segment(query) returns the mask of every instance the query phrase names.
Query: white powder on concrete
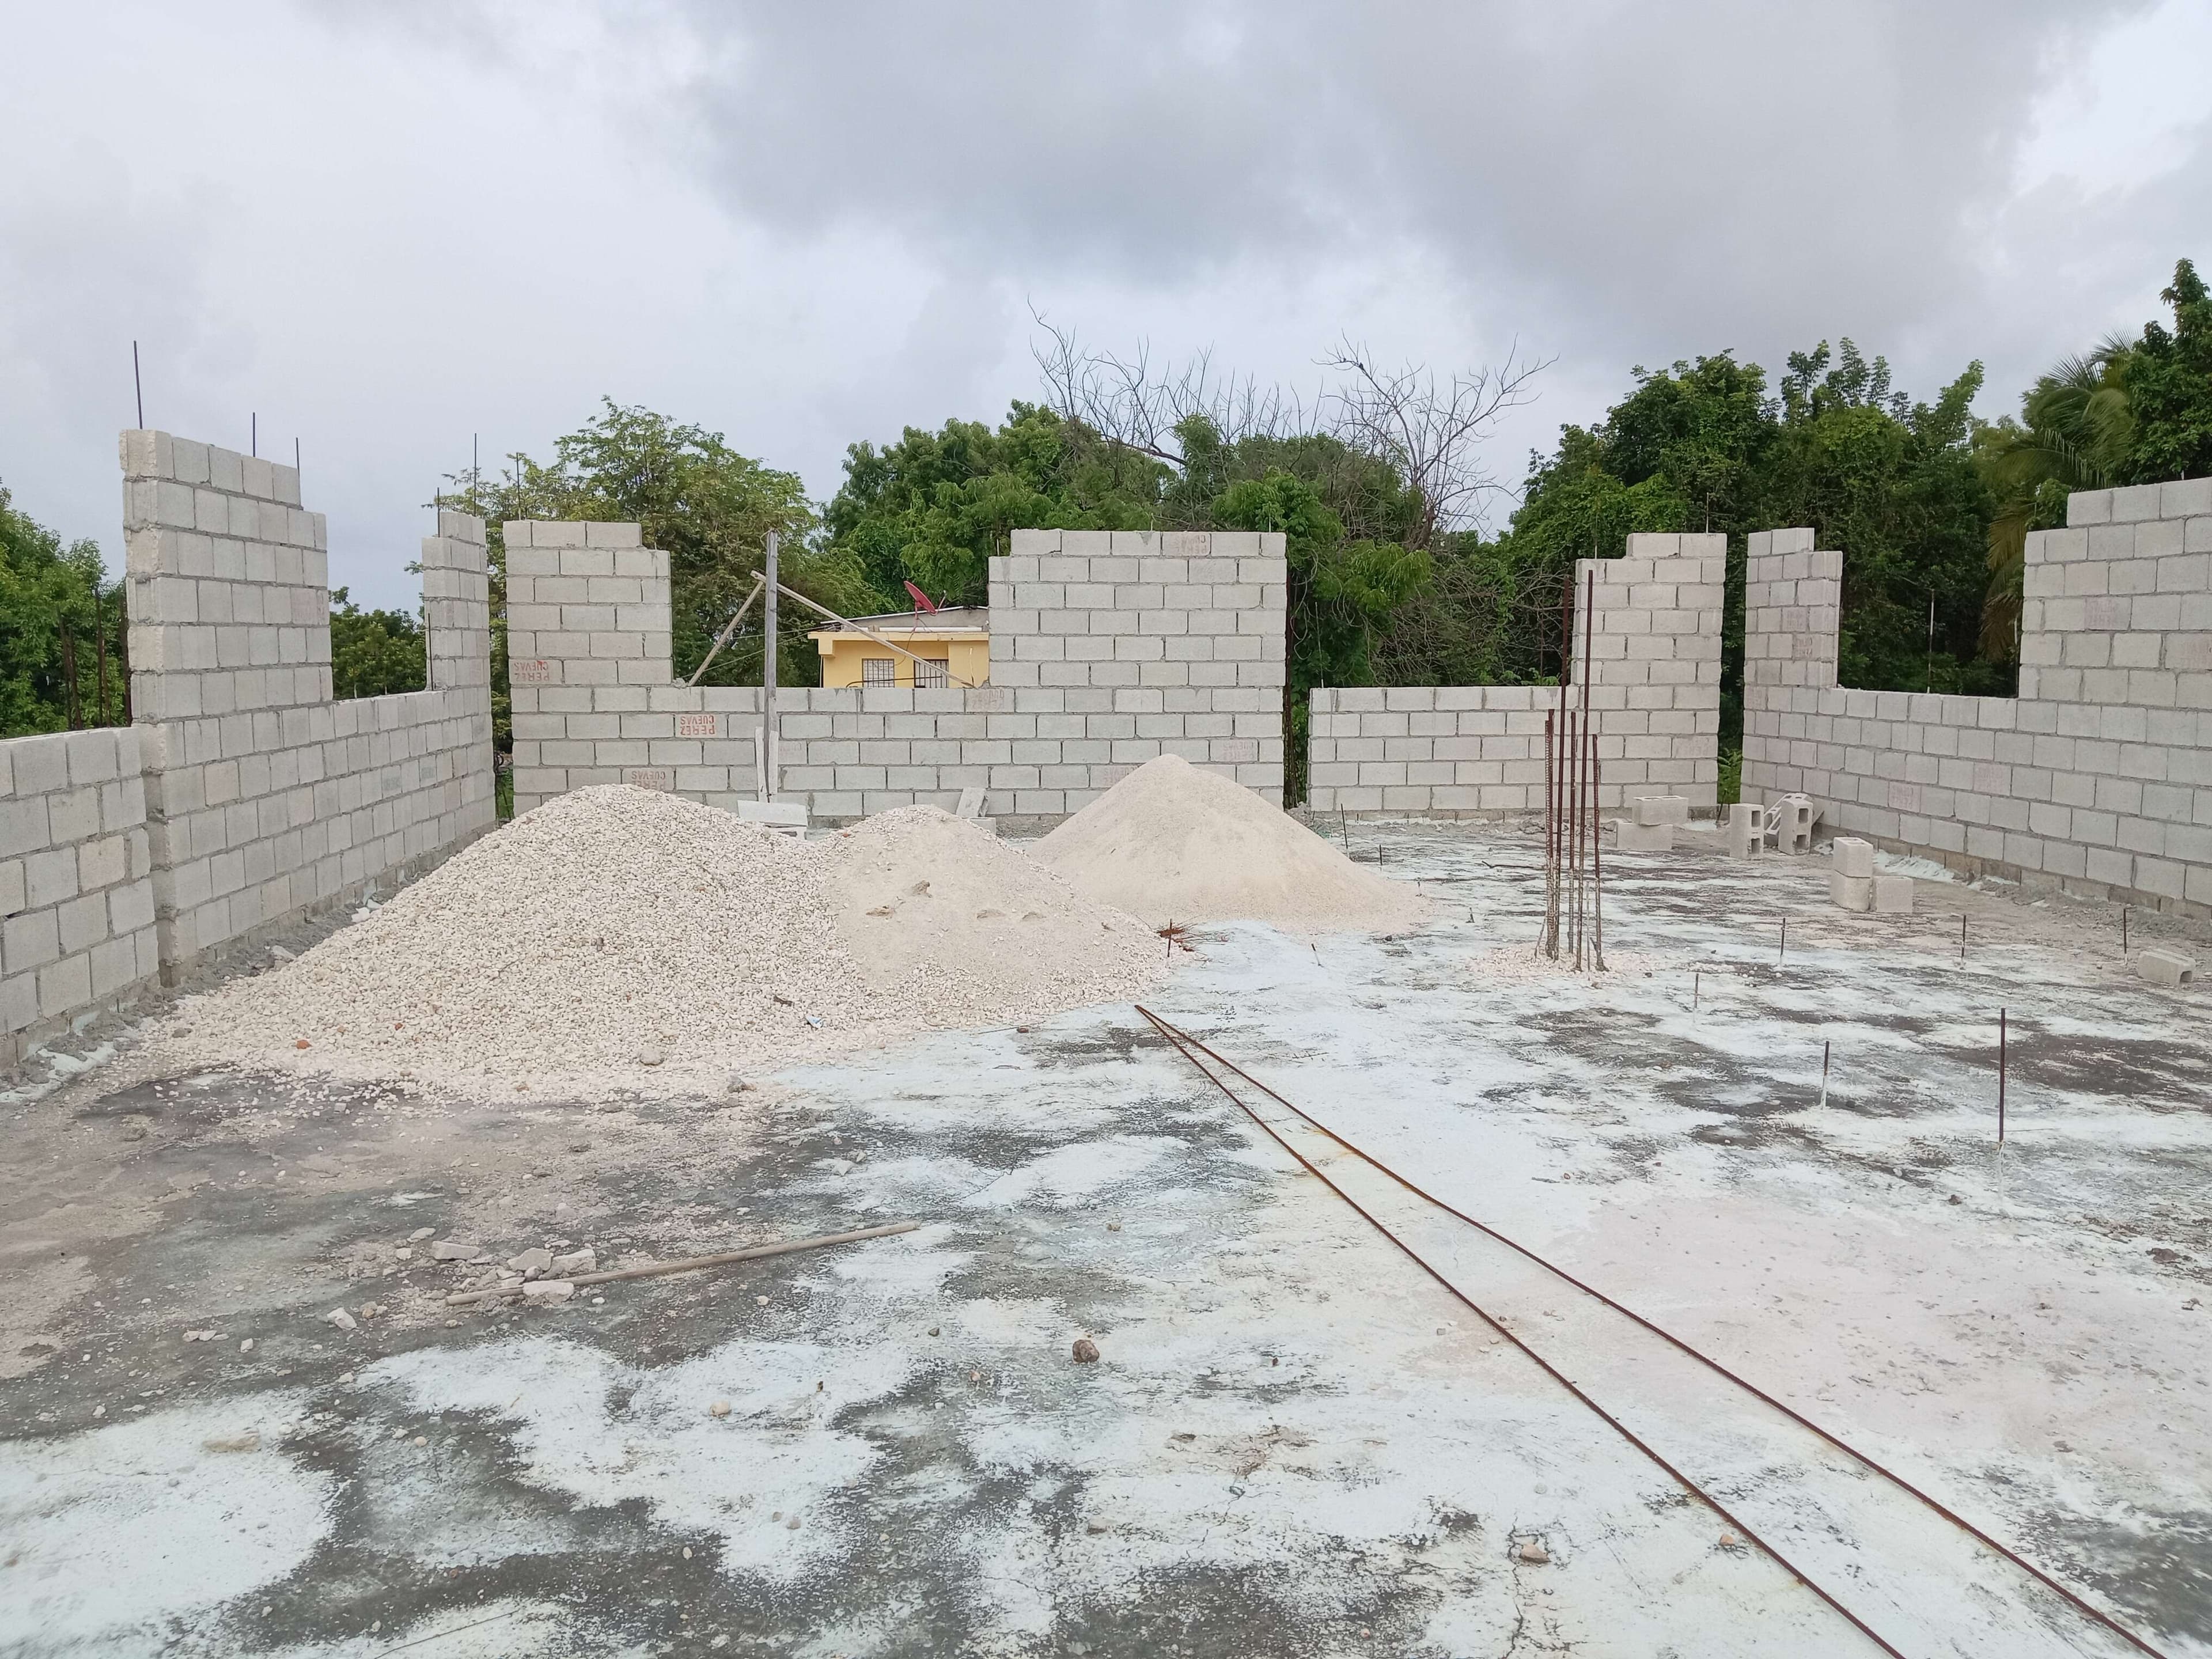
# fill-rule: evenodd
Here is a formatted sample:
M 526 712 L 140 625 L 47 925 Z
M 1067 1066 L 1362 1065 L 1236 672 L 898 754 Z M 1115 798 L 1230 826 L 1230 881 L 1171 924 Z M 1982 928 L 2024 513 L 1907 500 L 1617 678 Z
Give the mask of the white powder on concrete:
M 1037 845 L 1035 854 L 1091 900 L 1133 913 L 1154 927 L 1174 922 L 1255 920 L 1299 933 L 1400 928 L 1416 925 L 1428 908 L 1408 887 L 1351 862 L 1340 851 L 1255 793 L 1171 754 L 1148 762 L 1048 834 Z
M 472 846 L 368 916 L 280 969 L 183 1004 L 166 1058 L 365 1078 L 412 1078 L 427 1085 L 556 1098 L 600 1098 L 623 1089 L 722 1094 L 731 1077 L 841 1053 L 921 1029 L 995 1024 L 1135 994 L 1164 971 L 1160 942 L 1138 921 L 1077 894 L 1061 878 L 980 828 L 930 807 L 902 808 L 822 839 L 795 842 L 720 811 L 629 786 L 601 786 L 564 794 Z

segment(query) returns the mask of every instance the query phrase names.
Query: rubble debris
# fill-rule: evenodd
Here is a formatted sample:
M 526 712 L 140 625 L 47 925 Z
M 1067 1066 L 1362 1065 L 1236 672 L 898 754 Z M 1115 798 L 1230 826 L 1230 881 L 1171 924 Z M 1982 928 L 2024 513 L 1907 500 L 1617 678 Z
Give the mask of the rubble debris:
M 1543 1543 L 1531 1540 L 1521 1543 L 1515 1551 L 1516 1560 L 1526 1565 L 1547 1565 L 1551 1559 Z
M 1096 1343 L 1087 1337 L 1077 1338 L 1073 1346 L 1073 1357 L 1075 1362 L 1086 1364 L 1097 1362 L 1101 1355 Z
M 708 1407 L 709 1415 L 720 1419 L 726 1418 L 731 1413 L 731 1403 L 724 1400 L 718 1400 L 712 1402 Z
M 260 1443 L 258 1431 L 247 1431 L 238 1435 L 211 1437 L 202 1441 L 203 1449 L 211 1453 L 222 1454 L 249 1453 L 258 1449 Z
M 564 1279 L 540 1279 L 526 1282 L 521 1289 L 526 1303 L 553 1303 L 567 1301 L 574 1296 L 576 1287 L 574 1283 Z
M 352 1315 L 342 1307 L 331 1311 L 325 1316 L 328 1321 L 344 1331 L 351 1331 L 356 1328 L 356 1322 Z
M 450 1239 L 431 1243 L 428 1253 L 432 1259 L 439 1261 L 471 1261 L 482 1254 L 482 1247 L 474 1242 Z

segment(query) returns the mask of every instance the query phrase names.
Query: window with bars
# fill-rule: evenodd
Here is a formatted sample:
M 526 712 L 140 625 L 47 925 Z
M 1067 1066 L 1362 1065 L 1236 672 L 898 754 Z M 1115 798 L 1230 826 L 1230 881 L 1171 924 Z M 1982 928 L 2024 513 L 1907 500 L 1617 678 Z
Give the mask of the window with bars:
M 949 658 L 923 658 L 915 663 L 915 684 L 918 689 L 945 689 L 949 687 Z
M 896 683 L 896 662 L 890 658 L 871 658 L 862 660 L 862 686 L 890 686 Z

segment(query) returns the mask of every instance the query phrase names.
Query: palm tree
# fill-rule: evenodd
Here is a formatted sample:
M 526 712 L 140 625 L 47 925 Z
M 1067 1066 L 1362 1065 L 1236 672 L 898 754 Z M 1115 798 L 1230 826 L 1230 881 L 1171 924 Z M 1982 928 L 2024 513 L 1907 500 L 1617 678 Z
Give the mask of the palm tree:
M 2125 385 L 2135 345 L 2123 336 L 2111 335 L 2087 354 L 2063 358 L 2023 394 L 2021 422 L 2006 417 L 1986 430 L 1979 449 L 1978 463 L 1999 506 L 1988 530 L 1988 563 L 1991 577 L 1984 611 L 1981 646 L 1984 657 L 2004 658 L 2012 653 L 2021 605 L 2025 538 L 2030 530 L 2063 526 L 2068 493 L 2107 486 L 2119 477 L 2132 444 L 2135 425 Z

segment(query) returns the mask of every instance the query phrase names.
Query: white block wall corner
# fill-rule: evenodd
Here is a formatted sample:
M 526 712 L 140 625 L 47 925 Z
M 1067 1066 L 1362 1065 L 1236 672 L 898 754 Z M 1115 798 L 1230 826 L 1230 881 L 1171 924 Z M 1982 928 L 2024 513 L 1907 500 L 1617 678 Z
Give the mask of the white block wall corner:
M 1600 805 L 1609 810 L 1643 794 L 1680 795 L 1698 811 L 1714 811 L 1717 788 L 1722 615 L 1725 592 L 1726 538 L 1718 534 L 1631 536 L 1622 558 L 1577 561 L 1577 594 L 1592 572 L 1596 580 L 1589 697 L 1601 775 Z M 1310 694 L 1308 806 L 1316 811 L 1455 817 L 1541 810 L 1543 798 L 1545 718 L 1559 709 L 1559 687 L 1320 688 Z M 1582 605 L 1577 600 L 1576 665 L 1581 665 Z
M 482 521 L 446 512 L 422 547 L 430 686 L 422 692 L 337 702 L 331 698 L 326 527 L 323 515 L 303 508 L 295 469 L 156 431 L 131 431 L 121 440 L 133 702 L 142 745 L 161 973 L 169 980 L 243 940 L 422 869 L 491 827 L 495 820 L 490 732 L 488 565 Z
M 1837 652 L 1843 555 L 1814 549 L 1810 530 L 1777 530 L 1752 537 L 1747 574 L 1744 791 L 1748 799 L 1800 790 L 1822 803 L 1829 826 L 1960 868 L 2196 915 L 2212 915 L 2212 478 L 2073 495 L 2066 528 L 2030 533 L 2026 544 L 2020 697 L 1978 698 L 1839 688 Z
M 978 689 L 781 688 L 777 702 L 783 798 L 805 800 L 817 819 L 845 820 L 916 802 L 955 810 L 963 788 L 984 789 L 986 814 L 1004 820 L 1053 821 L 1079 809 L 1141 762 L 1173 751 L 1281 800 L 1287 593 L 1283 537 L 1261 534 L 1014 531 L 1011 552 L 990 561 L 991 684 Z M 586 784 L 630 781 L 730 809 L 753 792 L 758 687 L 684 687 L 675 683 L 669 653 L 670 574 L 666 554 L 642 547 L 636 525 L 518 521 L 505 526 L 517 813 Z
M 137 731 L 122 726 L 0 740 L 0 1025 L 5 1062 L 11 1066 L 38 1044 L 66 1030 L 74 1017 L 128 1002 L 158 979 L 159 966 L 145 800 Z

